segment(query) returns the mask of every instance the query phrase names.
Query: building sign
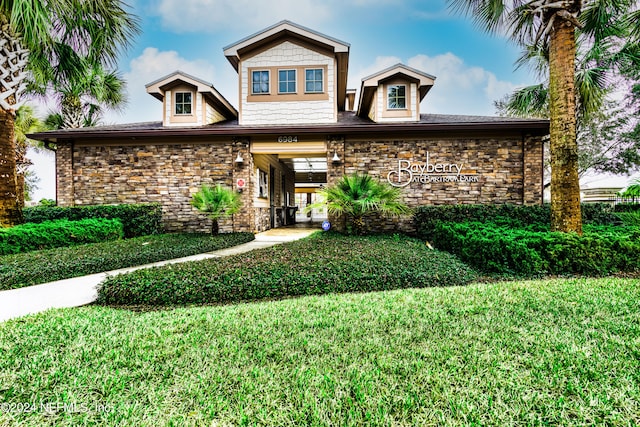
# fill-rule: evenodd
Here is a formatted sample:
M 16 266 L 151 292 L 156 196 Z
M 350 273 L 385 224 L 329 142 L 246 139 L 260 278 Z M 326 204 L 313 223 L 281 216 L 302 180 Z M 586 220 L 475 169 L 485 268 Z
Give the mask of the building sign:
M 424 162 L 415 162 L 403 159 L 399 159 L 397 163 L 387 175 L 387 179 L 390 184 L 397 187 L 404 187 L 414 182 L 425 184 L 430 183 L 475 183 L 479 182 L 479 178 L 477 174 L 462 174 L 464 163 L 441 163 L 433 162 L 428 151 Z

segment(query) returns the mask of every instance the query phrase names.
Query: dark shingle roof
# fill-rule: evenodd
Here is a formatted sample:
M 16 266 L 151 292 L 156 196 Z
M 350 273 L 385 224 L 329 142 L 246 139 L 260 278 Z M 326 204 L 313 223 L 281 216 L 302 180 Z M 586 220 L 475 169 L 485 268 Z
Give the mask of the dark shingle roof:
M 239 125 L 237 119 L 203 126 L 176 126 L 164 127 L 161 122 L 147 122 L 72 129 L 66 129 L 36 133 L 28 136 L 33 139 L 44 140 L 91 138 L 132 137 L 231 135 L 244 135 L 295 132 L 303 134 L 320 133 L 355 133 L 397 131 L 435 131 L 456 130 L 460 131 L 505 130 L 541 133 L 548 133 L 549 121 L 544 119 L 527 119 L 503 117 L 433 114 L 422 114 L 419 122 L 375 123 L 368 119 L 359 117 L 353 112 L 340 112 L 337 123 L 321 124 L 295 124 L 259 125 L 245 126 Z

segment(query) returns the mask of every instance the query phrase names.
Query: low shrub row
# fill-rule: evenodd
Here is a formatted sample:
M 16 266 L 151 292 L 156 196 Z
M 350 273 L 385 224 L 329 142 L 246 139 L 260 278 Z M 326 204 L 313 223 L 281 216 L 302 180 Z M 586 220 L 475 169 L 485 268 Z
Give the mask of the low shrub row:
M 0 290 L 12 289 L 52 281 L 166 260 L 178 258 L 225 248 L 248 242 L 254 239 L 253 233 L 229 233 L 212 237 L 208 234 L 162 234 L 108 242 L 52 250 L 38 251 L 22 254 L 0 256 Z
M 499 205 L 452 205 L 422 206 L 416 209 L 414 216 L 414 222 L 418 236 L 428 240 L 432 239 L 437 224 L 441 222 L 490 222 L 512 228 L 519 228 L 531 226 L 537 229 L 550 228 L 550 205 L 534 205 L 528 206 L 509 204 L 501 204 Z M 598 204 L 582 204 L 582 215 L 584 224 L 617 224 L 621 221 L 614 212 L 613 207 L 608 204 L 600 203 Z
M 0 255 L 15 254 L 37 250 L 56 248 L 121 239 L 124 235 L 122 222 L 118 219 L 86 219 L 78 221 L 65 220 L 49 221 L 37 224 L 29 223 L 9 228 L 0 229 Z
M 436 225 L 432 242 L 438 248 L 457 255 L 461 260 L 484 272 L 525 276 L 580 274 L 595 276 L 600 276 L 618 272 L 631 272 L 640 271 L 640 227 L 586 226 L 583 237 L 573 233 L 565 233 L 519 229 L 514 229 L 491 223 L 470 222 L 462 223 L 443 222 Z
M 620 203 L 616 204 L 613 208 L 615 212 L 640 212 L 640 200 L 639 202 L 633 203 Z
M 198 303 L 217 303 L 338 292 L 380 291 L 399 288 L 466 285 L 477 277 L 474 271 L 449 254 L 428 249 L 423 242 L 404 236 L 384 236 L 350 237 L 329 233 L 318 233 L 306 239 L 229 257 L 141 270 L 108 278 L 99 288 L 98 303 L 110 305 L 164 305 Z
M 80 206 L 61 207 L 55 206 L 38 206 L 26 208 L 23 211 L 25 222 L 30 223 L 39 223 L 52 220 L 65 219 L 73 221 L 90 218 L 107 218 L 111 219 L 115 218 L 120 219 L 124 227 L 125 238 L 129 238 L 160 233 L 161 229 L 162 210 L 160 204 L 123 204 L 119 205 L 102 205 Z

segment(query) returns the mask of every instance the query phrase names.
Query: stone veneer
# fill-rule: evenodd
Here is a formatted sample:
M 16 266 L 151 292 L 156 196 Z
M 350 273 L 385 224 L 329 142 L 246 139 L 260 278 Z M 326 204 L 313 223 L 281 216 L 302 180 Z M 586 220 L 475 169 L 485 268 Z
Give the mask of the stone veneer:
M 135 145 L 95 145 L 75 144 L 70 162 L 71 143 L 58 143 L 57 157 L 58 195 L 58 205 L 80 205 L 138 203 L 161 203 L 163 210 L 163 226 L 168 231 L 210 231 L 211 220 L 190 205 L 191 196 L 204 184 L 214 185 L 220 183 L 228 187 L 235 187 L 232 144 L 224 143 L 186 143 Z M 220 222 L 220 231 L 230 231 L 234 228 L 251 222 L 252 218 L 237 214 L 237 218 L 225 219 Z
M 257 191 L 254 157 L 250 153 L 250 140 L 246 138 L 232 138 L 225 141 L 205 141 L 198 143 L 161 143 L 118 145 L 96 145 L 59 142 L 56 154 L 57 174 L 57 199 L 60 206 L 133 203 L 161 203 L 163 211 L 163 226 L 166 231 L 210 232 L 211 220 L 190 205 L 191 197 L 203 184 L 214 185 L 218 183 L 240 192 L 243 206 L 240 212 L 231 217 L 220 221 L 220 232 L 239 231 L 260 232 L 270 228 L 270 208 L 254 208 Z M 281 170 L 276 175 L 275 200 L 283 200 L 281 193 Z M 293 173 L 288 173 L 287 191 L 294 194 Z M 239 177 L 245 180 L 245 187 L 240 191 L 236 184 Z M 234 163 L 239 152 L 245 161 L 241 164 Z M 281 219 L 276 217 L 276 226 L 282 225 Z
M 166 231 L 210 231 L 210 220 L 190 205 L 191 196 L 203 184 L 220 183 L 237 191 L 236 180 L 243 177 L 247 186 L 240 192 L 244 208 L 231 218 L 221 221 L 221 231 L 264 231 L 270 227 L 270 208 L 253 206 L 257 195 L 254 158 L 250 153 L 250 138 L 229 138 L 217 141 L 188 141 L 181 143 L 160 142 L 97 145 L 59 141 L 56 155 L 57 173 L 57 197 L 59 205 L 80 205 L 157 202 L 163 206 L 163 223 Z M 447 136 L 405 140 L 356 138 L 333 135 L 327 136 L 327 185 L 333 185 L 346 173 L 365 172 L 385 182 L 390 171 L 397 168 L 399 159 L 423 165 L 429 151 L 430 163 L 463 164 L 463 174 L 478 177 L 477 182 L 414 182 L 402 189 L 405 202 L 411 206 L 463 203 L 473 204 L 492 203 L 536 204 L 542 203 L 542 177 L 543 159 L 541 138 L 514 134 L 510 136 L 491 136 L 471 138 Z M 413 231 L 412 218 L 375 218 L 368 222 L 375 231 Z M 282 201 L 280 175 L 283 171 L 276 173 L 276 201 Z M 336 229 L 344 229 L 344 222 L 330 217 Z M 334 152 L 341 158 L 340 164 L 331 163 Z M 245 161 L 241 164 L 234 164 L 239 151 Z M 289 181 L 286 191 L 293 193 L 292 177 Z M 282 224 L 277 218 L 276 226 Z
M 476 176 L 479 182 L 434 182 L 428 183 L 414 182 L 402 188 L 404 201 L 411 207 L 445 204 L 486 204 L 493 203 L 542 204 L 543 151 L 540 137 L 515 135 L 507 137 L 454 138 L 450 137 L 410 140 L 383 140 L 349 139 L 345 142 L 335 138 L 328 144 L 332 156 L 334 148 L 344 161 L 338 165 L 333 165 L 329 159 L 328 182 L 329 186 L 345 173 L 364 172 L 382 181 L 387 181 L 387 176 L 390 171 L 398 168 L 398 160 L 402 159 L 423 165 L 429 151 L 430 163 L 463 164 L 463 175 Z M 368 223 L 374 231 L 390 231 L 399 229 L 411 233 L 414 229 L 411 218 L 370 218 Z M 345 224 L 337 223 L 335 228 L 342 229 Z

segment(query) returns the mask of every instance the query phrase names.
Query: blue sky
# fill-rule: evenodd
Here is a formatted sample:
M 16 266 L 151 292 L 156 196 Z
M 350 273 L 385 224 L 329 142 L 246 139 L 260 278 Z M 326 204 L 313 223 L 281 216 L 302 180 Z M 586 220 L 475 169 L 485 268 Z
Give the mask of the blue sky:
M 110 114 L 106 121 L 114 123 L 160 119 L 160 103 L 145 92 L 144 85 L 179 68 L 212 83 L 231 102 L 237 106 L 237 74 L 222 53 L 222 48 L 284 19 L 289 20 L 351 44 L 349 76 L 349 87 L 358 89 L 362 78 L 397 62 L 405 63 L 437 77 L 435 87 L 423 102 L 423 111 L 429 113 L 472 114 L 494 115 L 493 101 L 516 88 L 533 82 L 533 76 L 526 70 L 515 71 L 513 64 L 519 53 L 519 49 L 505 38 L 482 33 L 468 18 L 449 12 L 443 0 L 284 0 L 265 2 L 250 0 L 136 0 L 131 3 L 133 12 L 142 19 L 142 33 L 120 62 L 119 68 L 128 83 L 129 105 L 124 114 Z
M 534 75 L 525 69 L 515 70 L 513 65 L 519 54 L 519 48 L 504 37 L 485 34 L 468 18 L 450 12 L 444 0 L 283 0 L 267 1 L 245 0 L 128 0 L 131 11 L 141 19 L 142 31 L 119 61 L 118 69 L 127 82 L 129 103 L 121 113 L 108 113 L 104 120 L 109 124 L 161 120 L 161 103 L 146 93 L 144 85 L 178 69 L 212 83 L 233 105 L 238 106 L 237 73 L 223 55 L 222 48 L 284 19 L 292 21 L 350 44 L 349 87 L 359 89 L 362 78 L 396 63 L 401 62 L 437 77 L 434 87 L 422 103 L 422 113 L 495 115 L 493 102 L 516 88 L 535 82 Z M 52 157 L 32 156 L 41 180 L 35 199 L 55 197 Z

